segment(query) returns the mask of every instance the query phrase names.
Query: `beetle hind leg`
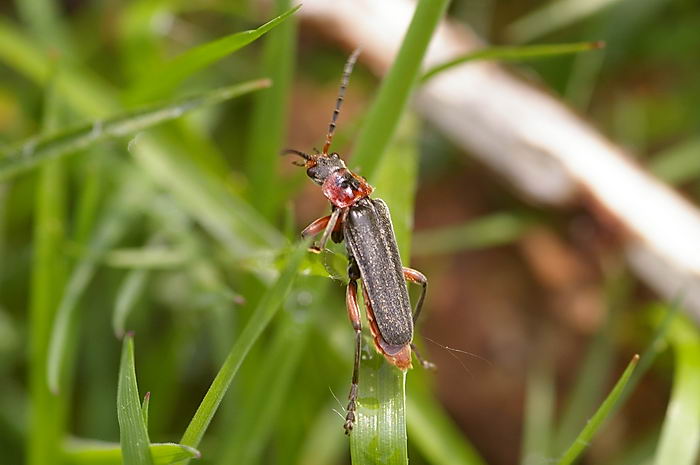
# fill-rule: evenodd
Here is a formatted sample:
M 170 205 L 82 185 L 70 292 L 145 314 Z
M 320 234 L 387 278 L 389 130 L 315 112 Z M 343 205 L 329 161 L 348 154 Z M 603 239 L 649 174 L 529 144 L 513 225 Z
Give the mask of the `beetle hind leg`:
M 428 279 L 422 273 L 414 269 L 406 267 L 403 267 L 403 273 L 406 280 L 422 286 L 421 293 L 417 302 L 413 316 L 413 323 L 416 324 L 417 320 L 421 313 L 427 290 Z M 423 358 L 417 348 L 415 344 L 411 343 L 411 347 L 418 361 L 424 369 L 430 370 L 434 370 L 438 367 L 433 363 Z
M 355 353 L 352 380 L 350 390 L 348 397 L 349 401 L 346 410 L 347 413 L 344 425 L 346 435 L 349 435 L 353 428 L 356 418 L 357 400 L 358 394 L 360 359 L 361 355 L 362 333 L 360 310 L 357 301 L 357 279 L 359 279 L 359 269 L 353 258 L 349 256 L 350 262 L 348 273 L 350 278 L 347 288 L 346 299 L 346 304 L 349 318 L 355 332 Z

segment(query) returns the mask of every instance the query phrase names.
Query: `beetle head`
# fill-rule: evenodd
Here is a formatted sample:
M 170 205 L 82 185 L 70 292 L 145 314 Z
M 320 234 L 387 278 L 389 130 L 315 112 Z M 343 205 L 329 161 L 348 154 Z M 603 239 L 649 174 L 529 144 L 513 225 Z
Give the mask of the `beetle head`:
M 328 176 L 336 171 L 347 168 L 338 153 L 312 155 L 292 149 L 288 149 L 283 152 L 285 154 L 294 154 L 299 156 L 305 160 L 304 162 L 295 162 L 296 165 L 306 167 L 308 176 L 317 184 L 322 185 Z

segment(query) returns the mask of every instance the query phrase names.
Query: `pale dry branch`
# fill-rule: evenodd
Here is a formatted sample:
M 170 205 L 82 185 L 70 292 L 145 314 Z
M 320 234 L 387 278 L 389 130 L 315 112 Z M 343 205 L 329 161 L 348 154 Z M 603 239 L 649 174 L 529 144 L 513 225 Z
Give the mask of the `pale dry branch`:
M 679 299 L 696 320 L 700 320 L 700 213 L 695 206 L 659 180 L 638 166 L 617 146 L 550 94 L 514 76 L 496 63 L 475 62 L 451 69 L 434 78 L 418 91 L 415 103 L 420 113 L 457 144 L 461 146 L 530 199 L 546 205 L 564 207 L 584 198 L 593 215 L 603 216 L 607 225 L 612 218 L 617 233 L 623 240 L 626 257 L 633 271 L 652 288 L 667 299 Z M 411 0 L 305 0 L 300 13 L 303 19 L 312 22 L 327 35 L 351 49 L 360 46 L 363 50 L 362 61 L 379 75 L 384 74 L 392 63 L 415 6 Z M 440 26 L 426 57 L 426 68 L 459 56 L 484 44 L 466 26 L 445 22 Z

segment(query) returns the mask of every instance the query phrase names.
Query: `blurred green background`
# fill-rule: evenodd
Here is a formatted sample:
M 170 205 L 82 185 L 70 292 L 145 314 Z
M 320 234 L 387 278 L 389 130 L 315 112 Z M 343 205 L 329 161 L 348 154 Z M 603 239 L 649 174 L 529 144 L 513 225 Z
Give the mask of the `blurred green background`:
M 353 335 L 344 310 L 343 286 L 328 278 L 327 268 L 343 269 L 342 248 L 321 257 L 303 256 L 296 274 L 294 249 L 300 230 L 329 209 L 317 188 L 278 151 L 287 146 L 307 151 L 322 145 L 348 50 L 328 41 L 318 27 L 292 15 L 265 35 L 229 36 L 256 28 L 287 9 L 287 2 L 141 0 L 128 2 L 24 0 L 0 5 L 0 141 L 7 164 L 0 158 L 0 464 L 113 463 L 115 455 L 100 456 L 96 441 L 119 443 L 117 396 L 123 332 L 133 330 L 139 397 L 151 392 L 147 429 L 151 442 L 178 442 L 225 358 L 253 317 L 282 306 L 245 358 L 218 413 L 199 446 L 204 464 L 329 464 L 350 462 L 341 415 L 352 365 Z M 634 353 L 661 354 L 620 411 L 609 420 L 580 463 L 681 465 L 696 463 L 700 434 L 700 340 L 693 326 L 679 318 L 652 344 L 660 319 L 670 310 L 627 271 L 616 241 L 584 208 L 554 212 L 530 204 L 409 111 L 371 181 L 382 197 L 398 196 L 392 207 L 404 259 L 429 277 L 430 291 L 417 338 L 427 357 L 440 367 L 435 374 L 416 369 L 408 373 L 408 450 L 412 463 L 553 464 L 584 426 Z M 581 10 L 582 2 L 453 0 L 447 15 L 469 25 L 491 43 L 505 45 L 605 40 L 605 50 L 507 65 L 512 71 L 552 91 L 651 170 L 697 203 L 700 199 L 700 59 L 700 6 L 693 0 L 608 0 Z M 348 155 L 379 85 L 378 79 L 360 64 L 353 75 L 334 144 L 335 151 Z M 66 130 L 84 125 L 83 140 L 99 139 L 90 146 L 62 146 L 60 137 L 40 146 L 23 142 L 38 135 L 76 136 Z M 270 89 L 242 88 L 234 85 L 261 78 L 273 79 Z M 47 156 L 21 172 L 10 172 L 42 152 Z M 298 274 L 288 294 L 279 282 Z M 679 418 L 666 414 L 669 403 L 683 413 Z M 149 129 L 149 116 L 165 122 Z M 151 104 L 147 114 L 128 113 Z

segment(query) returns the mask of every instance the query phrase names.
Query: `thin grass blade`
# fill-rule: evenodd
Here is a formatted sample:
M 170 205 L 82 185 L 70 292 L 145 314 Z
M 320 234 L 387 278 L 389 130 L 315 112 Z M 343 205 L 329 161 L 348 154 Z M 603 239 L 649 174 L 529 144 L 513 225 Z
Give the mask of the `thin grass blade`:
M 700 334 L 695 326 L 685 318 L 678 317 L 672 324 L 669 336 L 676 358 L 672 392 L 666 413 L 654 462 L 655 465 L 691 465 L 696 464 L 700 447 L 700 382 Z
M 49 345 L 49 356 L 47 362 L 47 380 L 50 390 L 57 394 L 60 390 L 61 379 L 67 365 L 71 346 L 76 333 L 78 306 L 79 301 L 91 280 L 103 255 L 110 248 L 120 239 L 131 223 L 138 209 L 136 206 L 148 195 L 143 184 L 135 181 L 131 183 L 126 183 L 124 189 L 121 193 L 108 208 L 91 241 L 86 252 L 76 265 L 70 276 L 67 286 L 59 304 L 51 333 Z M 132 179 L 138 179 L 137 175 Z
M 150 392 L 147 392 L 144 397 L 141 407 L 142 414 L 144 425 L 145 425 L 147 430 L 148 430 L 149 421 L 149 413 L 150 399 L 151 395 Z
M 39 172 L 34 211 L 34 249 L 32 268 L 29 325 L 29 387 L 31 408 L 29 420 L 30 430 L 27 443 L 27 464 L 32 465 L 43 465 L 52 461 L 58 452 L 61 438 L 64 433 L 68 396 L 55 396 L 48 390 L 46 365 L 48 357 L 48 342 L 56 309 L 55 304 L 60 298 L 65 281 L 67 262 L 63 252 L 66 238 L 66 175 L 62 161 L 54 160 L 43 167 Z M 47 93 L 44 120 L 45 130 L 50 130 L 58 124 L 58 101 L 52 84 Z
M 411 373 L 408 385 L 407 408 L 408 413 L 407 422 L 408 431 L 411 442 L 432 465 L 486 465 L 485 461 L 481 458 L 475 448 L 465 439 L 463 434 L 458 427 L 428 390 L 425 380 L 426 376 L 419 373 Z
M 195 47 L 182 54 L 171 61 L 155 68 L 157 72 L 146 75 L 138 81 L 142 83 L 131 95 L 130 100 L 140 102 L 166 97 L 183 81 L 188 77 L 207 66 L 246 46 L 283 22 L 298 10 L 302 6 L 300 5 L 290 9 L 256 29 L 236 33 Z
M 651 163 L 650 168 L 652 172 L 666 181 L 672 184 L 677 185 L 700 178 L 700 138 L 696 137 L 675 145 L 661 153 L 655 155 Z
M 360 172 L 372 182 L 375 170 L 392 138 L 420 75 L 420 66 L 433 33 L 450 2 L 449 0 L 420 0 L 395 61 L 382 83 L 381 87 L 369 111 L 357 140 L 351 164 L 353 168 L 360 167 Z
M 504 212 L 480 217 L 463 224 L 418 232 L 415 236 L 414 254 L 420 256 L 438 254 L 453 253 L 459 251 L 492 247 L 511 243 L 523 235 L 533 224 L 534 220 L 518 213 Z
M 141 269 L 136 269 L 129 272 L 125 278 L 117 294 L 116 301 L 112 317 L 112 324 L 115 335 L 119 338 L 123 337 L 125 331 L 126 321 L 130 313 L 137 303 L 143 291 L 148 280 L 149 271 Z
M 134 347 L 132 335 L 127 335 L 123 343 L 119 375 L 117 399 L 117 409 L 120 432 L 120 441 L 124 465 L 153 465 L 153 460 L 151 456 L 149 446 L 150 442 L 146 426 L 143 420 L 140 398 L 138 391 L 134 361 Z
M 515 61 L 524 61 L 572 54 L 599 49 L 605 46 L 604 42 L 596 41 L 598 42 L 583 42 L 563 44 L 549 44 L 525 46 L 499 46 L 491 47 L 469 53 L 435 66 L 427 71 L 421 78 L 419 82 L 424 83 L 442 72 L 454 67 L 468 62 L 480 60 Z
M 97 142 L 128 135 L 160 123 L 180 117 L 184 113 L 208 105 L 213 105 L 244 94 L 270 86 L 269 80 L 261 79 L 210 91 L 170 103 L 158 105 L 110 118 L 104 121 L 97 121 L 89 125 L 62 132 L 53 136 L 33 138 L 14 148 L 0 153 L 0 181 L 33 168 L 49 159 L 77 151 Z
M 254 204 L 265 218 L 271 219 L 275 217 L 279 203 L 279 183 L 276 174 L 280 154 L 285 137 L 289 95 L 294 68 L 296 41 L 296 27 L 294 19 L 290 19 L 273 31 L 266 40 L 263 52 L 262 72 L 273 80 L 274 86 L 261 92 L 256 95 L 251 119 L 249 147 L 246 156 L 246 172 L 250 185 L 249 198 L 255 199 Z M 296 10 L 289 10 L 291 0 L 275 0 L 275 12 L 287 11 L 286 15 Z
M 549 460 L 553 433 L 554 415 L 556 399 L 556 392 L 554 376 L 554 364 L 550 352 L 545 351 L 552 346 L 542 344 L 536 352 L 534 365 L 528 371 L 527 382 L 520 465 L 536 465 L 545 463 Z
M 320 312 L 327 309 L 325 300 L 327 285 L 325 281 L 319 284 L 318 279 L 305 280 L 306 285 L 302 286 L 300 281 L 288 298 L 285 308 L 295 315 L 285 314 L 277 326 L 274 339 L 270 341 L 263 360 L 259 362 L 251 397 L 246 398 L 247 409 L 241 410 L 236 418 L 233 432 L 220 455 L 219 464 L 224 465 L 235 463 L 259 463 L 271 433 L 279 420 L 293 413 L 297 409 L 288 401 L 299 394 L 300 386 L 293 383 L 293 378 L 309 339 L 308 330 Z
M 63 455 L 63 465 L 123 465 L 122 452 L 120 444 L 99 442 L 95 441 L 74 440 L 65 445 Z M 153 460 L 153 465 L 168 465 L 191 459 L 198 459 L 202 456 L 197 449 L 174 443 L 154 443 L 149 446 L 151 456 Z
M 181 443 L 193 447 L 198 446 L 233 379 L 250 349 L 274 316 L 289 292 L 294 279 L 297 274 L 300 262 L 306 253 L 310 242 L 304 240 L 291 252 L 286 266 L 273 286 L 268 290 L 251 316 L 246 326 L 227 357 L 183 435 Z
M 564 453 L 561 458 L 557 463 L 559 465 L 569 465 L 575 462 L 589 444 L 604 422 L 614 410 L 618 403 L 618 401 L 635 369 L 639 360 L 639 356 L 635 355 L 610 393 L 593 416 L 591 418 L 581 432 L 570 446 Z

